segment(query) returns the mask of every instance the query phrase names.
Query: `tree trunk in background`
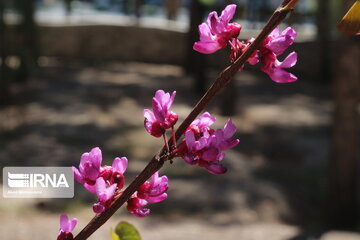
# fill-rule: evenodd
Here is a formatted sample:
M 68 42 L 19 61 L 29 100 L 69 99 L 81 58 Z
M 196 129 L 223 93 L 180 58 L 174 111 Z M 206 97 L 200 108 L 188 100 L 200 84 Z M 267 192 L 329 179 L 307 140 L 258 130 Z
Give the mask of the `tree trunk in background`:
M 234 116 L 236 113 L 236 103 L 237 97 L 236 88 L 236 84 L 235 79 L 231 81 L 230 82 L 226 88 L 225 88 L 221 94 L 221 106 L 220 104 L 221 115 L 226 116 Z
M 190 8 L 190 25 L 187 40 L 187 55 L 185 65 L 185 69 L 188 74 L 193 74 L 195 78 L 194 85 L 195 91 L 199 94 L 203 94 L 206 89 L 206 81 L 205 70 L 206 62 L 205 64 L 206 59 L 205 55 L 197 52 L 193 50 L 193 43 L 199 40 L 198 25 L 202 23 L 204 14 L 205 14 L 206 7 L 197 0 L 192 0 Z
M 337 228 L 351 228 L 357 225 L 358 218 L 357 193 L 358 167 L 357 163 L 358 159 L 359 135 L 358 129 L 359 123 L 359 119 L 357 109 L 359 103 L 360 89 L 360 42 L 358 37 L 341 35 L 337 45 L 337 55 L 335 68 L 336 70 L 333 88 L 335 109 L 334 108 L 332 136 L 332 155 L 330 161 L 330 209 L 329 209 L 331 225 Z M 344 0 L 344 14 L 353 3 L 353 0 Z
M 176 18 L 177 18 L 180 5 L 180 0 L 165 0 L 166 15 L 168 20 L 176 20 Z
M 0 1 L 0 55 L 1 59 L 0 72 L 0 103 L 1 103 L 5 102 L 8 98 L 8 70 L 5 63 L 6 56 L 5 49 L 5 31 L 4 14 L 3 16 L 4 10 L 4 5 L 3 1 Z
M 318 0 L 317 19 L 317 39 L 319 48 L 320 64 L 320 81 L 326 83 L 330 83 L 332 75 L 330 66 L 331 62 L 331 51 L 328 49 L 332 49 L 330 45 L 331 45 L 330 18 L 330 14 L 331 0 Z
M 135 0 L 135 15 L 137 19 L 138 20 L 142 15 L 142 10 L 143 0 Z
M 23 47 L 20 53 L 18 53 L 21 61 L 21 63 L 17 77 L 19 81 L 25 81 L 29 78 L 29 73 L 36 64 L 38 52 L 37 46 L 36 35 L 37 37 L 34 16 L 35 7 L 34 5 L 34 1 L 29 1 L 17 0 L 21 2 L 19 2 L 20 12 L 23 18 L 19 29 L 22 37 L 22 41 Z

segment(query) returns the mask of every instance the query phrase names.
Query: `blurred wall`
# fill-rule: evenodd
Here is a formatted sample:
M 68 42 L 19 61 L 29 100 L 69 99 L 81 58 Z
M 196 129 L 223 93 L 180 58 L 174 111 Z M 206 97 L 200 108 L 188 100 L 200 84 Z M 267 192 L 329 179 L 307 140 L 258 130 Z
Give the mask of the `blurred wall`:
M 90 25 L 82 25 L 78 26 L 38 26 L 40 52 L 40 56 L 48 56 L 89 60 L 106 60 L 137 61 L 172 64 L 183 64 L 186 57 L 186 33 L 174 30 L 128 26 Z M 318 47 L 316 41 L 297 41 L 290 50 L 298 52 L 299 60 L 297 64 L 292 70 L 295 74 L 298 72 L 300 77 L 316 79 L 320 76 L 320 63 Z M 220 51 L 215 54 L 207 56 L 209 66 L 221 68 L 228 63 L 228 51 Z M 16 40 L 11 42 L 16 44 Z M 12 38 L 17 39 L 14 35 Z

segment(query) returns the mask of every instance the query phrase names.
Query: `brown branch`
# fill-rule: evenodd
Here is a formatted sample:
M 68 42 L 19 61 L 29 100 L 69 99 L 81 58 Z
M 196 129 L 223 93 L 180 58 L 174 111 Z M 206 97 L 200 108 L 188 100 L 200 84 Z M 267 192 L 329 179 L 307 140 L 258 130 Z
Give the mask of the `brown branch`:
M 284 0 L 280 6 L 273 14 L 263 29 L 254 41 L 234 63 L 221 72 L 213 84 L 195 106 L 193 109 L 183 122 L 179 126 L 175 133 L 176 141 L 183 135 L 185 131 L 192 122 L 205 108 L 214 97 L 228 84 L 238 71 L 238 70 L 261 44 L 264 40 L 272 31 L 276 26 L 282 22 L 291 10 L 289 7 L 285 7 L 289 2 L 294 3 L 294 1 L 288 0 Z M 169 159 L 168 155 L 166 153 L 166 146 L 164 146 L 157 155 L 155 155 L 144 169 L 125 190 L 120 197 L 115 200 L 109 208 L 102 213 L 95 216 L 73 240 L 82 240 L 86 239 L 109 219 L 132 195 L 143 183 L 162 167 L 165 161 Z M 173 145 L 171 138 L 169 141 L 169 146 Z

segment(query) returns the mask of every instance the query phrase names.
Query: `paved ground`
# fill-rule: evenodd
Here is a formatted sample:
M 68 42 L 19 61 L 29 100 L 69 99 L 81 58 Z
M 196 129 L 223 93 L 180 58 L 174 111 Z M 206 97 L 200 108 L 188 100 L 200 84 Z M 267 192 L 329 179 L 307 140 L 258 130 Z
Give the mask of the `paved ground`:
M 227 152 L 224 164 L 230 169 L 226 175 L 213 176 L 199 168 L 185 165 L 180 158 L 173 165 L 167 164 L 162 172 L 170 177 L 169 199 L 152 207 L 151 217 L 136 220 L 123 210 L 90 239 L 108 239 L 108 231 L 118 220 L 126 220 L 135 224 L 140 230 L 144 239 L 196 239 L 297 240 L 301 239 L 342 240 L 360 239 L 357 234 L 324 231 L 323 224 L 326 199 L 326 162 L 329 150 L 328 143 L 331 107 L 327 87 L 301 78 L 297 83 L 289 85 L 278 85 L 263 75 L 244 71 L 236 77 L 237 113 L 232 119 L 238 128 L 237 137 L 242 141 L 235 149 Z M 52 59 L 43 59 L 41 68 L 27 84 L 14 86 L 12 102 L 0 108 L 0 166 L 22 166 L 26 165 L 63 166 L 77 165 L 80 155 L 94 146 L 102 147 L 105 164 L 117 156 L 126 156 L 130 159 L 127 180 L 135 177 L 154 153 L 158 150 L 162 143 L 148 135 L 143 128 L 142 109 L 150 107 L 150 100 L 155 90 L 161 88 L 168 91 L 177 90 L 177 97 L 173 109 L 179 114 L 180 120 L 184 118 L 198 98 L 191 88 L 192 80 L 184 74 L 181 68 L 176 66 L 135 63 L 112 63 L 91 67 L 73 63 L 65 64 Z M 25 237 L 33 239 L 53 239 L 58 229 L 58 214 L 63 211 L 80 220 L 75 232 L 79 231 L 92 216 L 90 205 L 95 199 L 77 185 L 75 200 L 0 200 L 0 229 L 3 239 L 19 240 Z M 207 109 L 218 118 L 217 126 L 222 126 L 227 118 L 218 115 L 221 96 Z M 213 79 L 217 71 L 209 71 L 209 81 Z

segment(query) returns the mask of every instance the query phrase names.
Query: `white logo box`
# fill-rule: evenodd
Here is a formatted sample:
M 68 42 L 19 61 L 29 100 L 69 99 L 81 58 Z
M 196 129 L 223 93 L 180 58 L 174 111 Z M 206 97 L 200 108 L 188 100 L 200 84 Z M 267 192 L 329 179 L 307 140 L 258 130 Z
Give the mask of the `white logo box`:
M 3 167 L 3 197 L 6 198 L 73 198 L 74 194 L 74 179 L 72 169 L 71 167 Z

